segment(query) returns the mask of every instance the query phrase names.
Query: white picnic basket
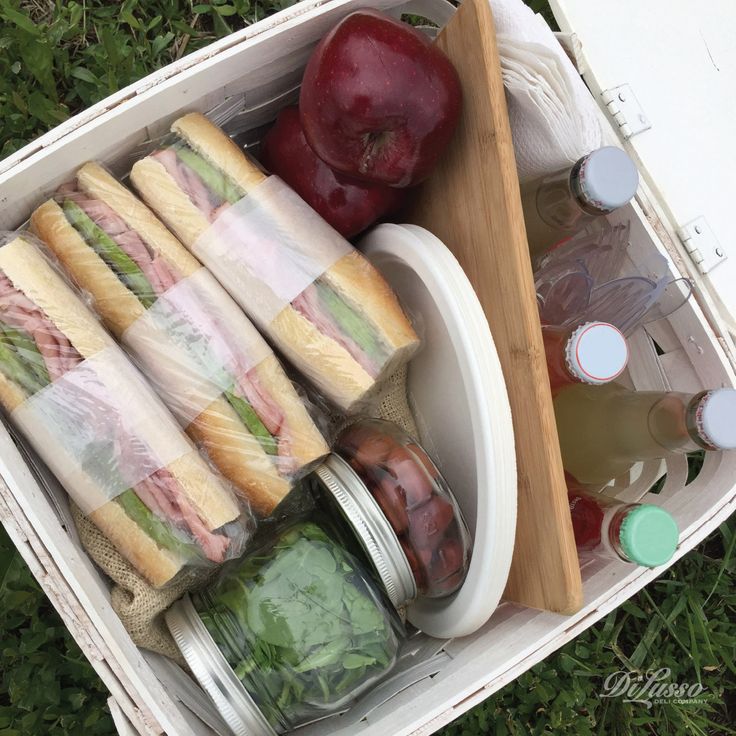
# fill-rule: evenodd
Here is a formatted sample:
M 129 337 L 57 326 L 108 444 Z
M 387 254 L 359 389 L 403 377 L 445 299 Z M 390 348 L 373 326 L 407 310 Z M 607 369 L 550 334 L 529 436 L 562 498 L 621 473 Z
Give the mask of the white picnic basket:
M 686 0 L 650 0 L 644 5 L 634 0 L 552 0 L 564 32 L 578 31 L 584 53 L 569 34 L 568 39 L 590 86 L 609 116 L 611 135 L 618 134 L 646 175 L 636 202 L 621 215 L 631 219 L 633 248 L 643 254 L 654 247 L 670 259 L 673 275 L 689 275 L 701 288 L 696 298 L 669 317 L 632 337 L 631 383 L 638 388 L 692 391 L 736 384 L 736 351 L 733 338 L 736 290 L 728 291 L 736 260 L 727 261 L 726 196 L 736 194 L 726 174 L 736 169 L 733 144 L 727 143 L 725 119 L 733 130 L 733 114 L 714 123 L 724 153 L 719 160 L 698 160 L 703 151 L 681 148 L 692 125 L 708 125 L 704 111 L 676 118 L 666 104 L 677 89 L 676 77 L 653 80 L 661 45 L 650 49 L 646 42 L 663 34 L 693 42 L 669 47 L 679 55 L 684 70 L 708 76 L 708 85 L 688 87 L 689 107 L 730 99 L 726 79 L 733 87 L 736 47 L 721 42 L 717 23 L 711 18 L 696 49 L 697 29 L 687 30 Z M 128 163 L 123 155 L 146 139 L 160 135 L 178 114 L 195 109 L 205 111 L 245 97 L 245 111 L 234 121 L 244 130 L 268 123 L 280 107 L 294 99 L 303 67 L 315 42 L 343 15 L 367 4 L 357 0 L 308 0 L 228 37 L 141 80 L 63 124 L 0 163 L 0 229 L 18 227 L 34 207 L 82 163 L 93 158 L 121 168 Z M 107 584 L 77 543 L 64 494 L 49 480 L 47 489 L 30 470 L 24 451 L 0 425 L 0 519 L 110 692 L 110 706 L 119 734 L 227 735 L 224 724 L 197 685 L 169 660 L 136 648 L 111 608 Z M 348 714 L 301 729 L 305 736 L 430 734 L 497 690 L 595 622 L 662 572 L 591 558 L 583 569 L 584 605 L 576 615 L 564 616 L 503 603 L 484 627 L 474 635 L 445 643 L 416 636 L 411 663 L 397 679 L 373 692 Z M 635 478 L 619 479 L 612 491 L 628 499 L 644 498 L 651 485 L 666 469 L 667 479 L 656 501 L 675 515 L 681 530 L 678 558 L 696 545 L 736 509 L 736 453 L 710 453 L 697 479 L 686 487 L 686 458 L 639 467 Z M 421 14 L 442 25 L 453 9 L 441 0 L 400 4 L 394 0 L 371 0 L 373 7 Z M 707 0 L 705 9 L 733 29 L 734 11 L 729 0 Z M 723 78 L 714 82 L 703 65 L 709 41 L 715 44 Z M 697 182 L 673 182 L 668 150 Z M 641 109 L 622 107 L 616 91 L 623 84 L 634 90 Z M 656 18 L 656 24 L 629 22 L 634 10 Z

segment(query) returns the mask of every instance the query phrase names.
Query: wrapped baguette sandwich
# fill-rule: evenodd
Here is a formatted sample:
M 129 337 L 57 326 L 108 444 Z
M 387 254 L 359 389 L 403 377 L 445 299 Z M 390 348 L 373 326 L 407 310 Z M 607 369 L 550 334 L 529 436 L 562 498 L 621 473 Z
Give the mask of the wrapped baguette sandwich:
M 48 245 L 72 279 L 93 298 L 93 305 L 107 327 L 129 349 L 187 432 L 203 446 L 217 467 L 249 501 L 259 515 L 268 515 L 290 490 L 294 481 L 329 451 L 327 445 L 275 356 L 253 325 L 206 269 L 185 249 L 144 204 L 100 166 L 90 162 L 78 170 L 76 180 L 60 188 L 56 200 L 45 202 L 31 217 L 32 230 Z
M 186 566 L 217 564 L 242 553 L 246 534 L 242 512 L 233 493 L 208 467 L 155 394 L 81 301 L 26 235 L 13 235 L 0 249 L 0 404 L 81 509 L 154 587 L 164 585 Z
M 345 412 L 356 411 L 377 385 L 411 357 L 419 341 L 395 296 L 378 272 L 277 177 L 267 177 L 225 134 L 200 114 L 194 113 L 182 117 L 171 126 L 174 136 L 132 167 L 131 180 L 141 195 L 192 252 L 209 268 L 261 330 L 305 377 Z

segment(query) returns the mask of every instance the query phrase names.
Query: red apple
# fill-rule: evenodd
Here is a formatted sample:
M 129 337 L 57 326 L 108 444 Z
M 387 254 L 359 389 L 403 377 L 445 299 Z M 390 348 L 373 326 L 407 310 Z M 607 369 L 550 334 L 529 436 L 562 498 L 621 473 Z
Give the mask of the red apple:
M 462 99 L 460 83 L 453 65 L 426 35 L 406 24 L 373 10 L 361 10 L 348 15 L 321 40 L 307 64 L 302 83 L 299 108 L 306 139 L 319 157 L 335 170 L 366 181 L 380 182 L 397 187 L 411 186 L 426 178 L 451 139 L 459 118 Z
M 301 126 L 298 108 L 294 106 L 282 109 L 275 123 L 266 134 L 262 142 L 261 161 L 268 170 L 282 179 L 331 225 L 346 238 L 356 235 L 380 218 L 398 209 L 405 199 L 405 191 L 379 184 L 369 184 L 353 180 L 336 173 L 316 155 L 307 142 Z

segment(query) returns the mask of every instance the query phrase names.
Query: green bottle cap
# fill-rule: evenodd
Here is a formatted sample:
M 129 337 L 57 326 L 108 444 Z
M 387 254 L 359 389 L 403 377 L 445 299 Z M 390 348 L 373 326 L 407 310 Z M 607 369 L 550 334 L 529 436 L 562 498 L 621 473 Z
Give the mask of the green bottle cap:
M 646 567 L 654 567 L 664 564 L 671 559 L 678 545 L 679 532 L 677 524 L 672 516 L 665 510 L 655 505 L 649 504 L 641 504 L 628 512 L 621 525 L 619 539 L 622 550 L 631 561 Z

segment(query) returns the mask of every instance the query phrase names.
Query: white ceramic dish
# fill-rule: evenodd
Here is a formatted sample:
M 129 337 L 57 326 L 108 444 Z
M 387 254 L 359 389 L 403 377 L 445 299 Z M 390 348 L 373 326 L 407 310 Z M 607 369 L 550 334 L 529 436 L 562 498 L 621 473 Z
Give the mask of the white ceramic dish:
M 474 551 L 466 581 L 460 591 L 449 599 L 417 601 L 408 608 L 408 621 L 431 636 L 446 638 L 469 635 L 485 623 L 497 607 L 506 583 L 513 550 L 516 519 L 516 469 L 512 421 L 503 376 L 487 321 L 470 283 L 452 253 L 432 234 L 418 226 L 385 224 L 375 228 L 359 243 L 362 251 L 384 275 L 417 323 L 423 340 L 422 350 L 411 362 L 409 372 L 409 395 L 421 435 L 419 439 L 435 458 L 457 498 L 474 539 Z

